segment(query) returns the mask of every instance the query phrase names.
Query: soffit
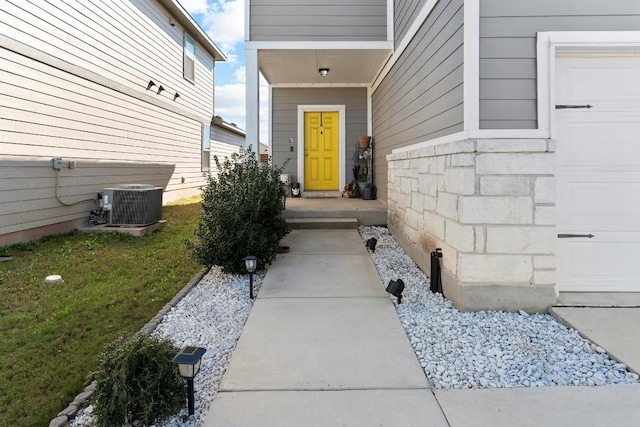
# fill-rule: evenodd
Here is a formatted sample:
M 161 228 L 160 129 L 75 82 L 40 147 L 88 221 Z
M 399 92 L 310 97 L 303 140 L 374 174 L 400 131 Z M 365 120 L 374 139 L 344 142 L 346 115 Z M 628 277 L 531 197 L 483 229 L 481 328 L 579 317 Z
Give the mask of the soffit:
M 300 50 L 259 50 L 259 64 L 262 74 L 270 84 L 371 84 L 392 52 L 386 49 L 358 49 Z M 321 77 L 318 72 L 319 68 L 329 68 L 330 72 L 327 77 Z

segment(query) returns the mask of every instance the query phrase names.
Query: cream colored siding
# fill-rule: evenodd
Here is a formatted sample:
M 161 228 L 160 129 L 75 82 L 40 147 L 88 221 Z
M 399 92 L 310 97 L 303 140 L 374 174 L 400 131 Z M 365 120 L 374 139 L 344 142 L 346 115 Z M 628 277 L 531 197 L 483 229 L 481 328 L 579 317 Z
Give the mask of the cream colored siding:
M 200 122 L 86 80 L 4 49 L 0 49 L 0 178 L 0 245 L 4 234 L 69 221 L 86 220 L 95 203 L 91 200 L 67 208 L 55 199 L 56 173 L 51 166 L 51 157 L 63 157 L 63 166 L 59 174 L 59 193 L 63 201 L 68 203 L 83 199 L 95 199 L 96 192 L 108 186 L 126 183 L 145 183 L 166 187 L 165 201 L 197 191 L 204 181 L 200 169 Z M 76 161 L 75 169 L 69 169 L 69 161 Z
M 63 163 L 63 167 L 59 174 L 51 168 L 51 158 L 16 156 L 4 156 L 0 163 L 0 202 L 0 246 L 18 241 L 23 239 L 12 239 L 10 234 L 30 229 L 72 221 L 73 227 L 59 231 L 66 231 L 87 223 L 90 210 L 95 209 L 96 193 L 104 188 L 124 183 L 143 183 L 165 186 L 173 171 L 173 165 L 132 162 L 101 161 L 78 159 L 75 169 L 68 169 L 68 158 Z M 56 179 L 59 179 L 59 193 L 61 200 L 67 203 L 83 201 L 72 206 L 66 206 L 55 199 Z M 30 238 L 40 237 L 29 233 Z
M 212 141 L 211 148 L 211 159 L 210 166 L 211 164 L 210 173 L 213 175 L 217 175 L 219 171 L 213 158 L 216 155 L 221 164 L 224 162 L 225 158 L 230 158 L 233 153 L 239 152 L 241 147 L 237 145 L 216 141 Z
M 386 0 L 333 0 L 321 2 L 314 0 L 250 0 L 251 10 L 250 41 L 309 41 L 313 40 L 326 41 L 383 41 L 387 39 L 387 11 Z
M 196 46 L 196 72 L 195 85 L 183 78 L 183 30 L 178 23 L 171 27 L 169 16 L 157 3 L 150 1 L 113 1 L 91 0 L 57 2 L 14 0 L 5 0 L 0 15 L 0 31 L 13 39 L 131 88 L 145 92 L 149 79 L 164 87 L 165 91 L 158 96 L 172 103 L 175 92 L 181 93 L 177 103 L 199 115 L 205 120 L 213 115 L 213 59 L 200 45 Z M 158 85 L 151 89 L 157 91 Z
M 211 128 L 211 135 L 212 141 L 222 142 L 230 145 L 234 145 L 237 147 L 245 145 L 246 138 L 245 136 L 224 128 L 220 126 L 214 125 Z

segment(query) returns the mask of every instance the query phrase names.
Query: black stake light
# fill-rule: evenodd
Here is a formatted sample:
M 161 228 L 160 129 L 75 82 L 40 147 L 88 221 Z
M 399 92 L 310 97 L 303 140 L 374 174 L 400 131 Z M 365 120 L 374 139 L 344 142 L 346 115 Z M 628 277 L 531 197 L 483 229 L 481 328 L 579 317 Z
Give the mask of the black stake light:
M 248 256 L 243 259 L 244 260 L 246 269 L 250 276 L 250 299 L 254 299 L 253 290 L 253 275 L 256 271 L 257 267 L 257 261 L 258 261 L 257 257 L 253 256 Z
M 402 279 L 398 279 L 397 281 L 391 280 L 390 279 L 389 283 L 386 288 L 386 291 L 397 298 L 398 304 L 401 304 L 402 297 L 402 293 L 405 287 L 404 283 Z
M 375 252 L 376 245 L 377 243 L 377 239 L 375 238 L 369 238 L 366 242 L 366 247 L 373 252 Z
M 172 360 L 173 363 L 178 365 L 179 372 L 182 377 L 186 379 L 188 388 L 188 411 L 189 415 L 193 415 L 195 411 L 194 396 L 194 378 L 199 372 L 201 363 L 201 359 L 206 350 L 205 348 L 190 346 L 188 346 L 183 348 L 176 354 Z

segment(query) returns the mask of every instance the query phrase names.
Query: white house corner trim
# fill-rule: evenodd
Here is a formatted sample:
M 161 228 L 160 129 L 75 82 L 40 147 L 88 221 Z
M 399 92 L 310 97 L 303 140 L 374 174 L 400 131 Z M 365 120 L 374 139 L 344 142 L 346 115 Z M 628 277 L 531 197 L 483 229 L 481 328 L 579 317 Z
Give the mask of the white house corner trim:
M 387 40 L 393 43 L 395 35 L 394 20 L 395 19 L 394 12 L 394 0 L 387 0 Z
M 373 93 L 371 86 L 367 87 L 367 135 L 371 136 L 372 134 L 373 136 L 373 99 L 372 101 Z
M 273 89 L 271 85 L 268 86 L 268 133 L 267 137 L 268 143 L 268 154 L 271 159 L 273 156 L 273 139 L 272 135 L 273 119 Z
M 372 94 L 376 90 L 381 83 L 401 56 L 426 20 L 439 0 L 427 0 L 417 15 L 409 29 L 396 48 L 393 38 L 390 41 L 393 52 L 391 56 L 387 61 L 375 79 L 372 85 Z M 393 20 L 393 5 L 391 5 L 391 10 L 392 22 Z M 393 32 L 393 22 L 390 24 Z M 394 33 L 392 37 L 396 37 Z
M 258 50 L 245 49 L 246 59 L 246 146 L 252 146 L 257 156 L 259 155 L 259 145 L 260 127 L 259 110 L 260 112 L 259 79 Z
M 480 118 L 479 95 L 480 75 L 479 70 L 480 40 L 480 17 L 479 2 L 475 1 L 467 1 L 464 5 L 464 77 L 464 95 L 463 99 L 464 121 L 464 130 L 472 133 L 478 130 Z
M 551 32 L 537 32 L 537 70 L 538 80 L 537 84 L 538 130 L 548 138 L 555 138 L 555 93 L 556 83 L 555 81 L 557 52 L 562 51 L 568 52 L 575 51 L 579 52 L 598 51 L 627 51 L 631 49 L 640 53 L 640 31 L 551 31 Z
M 244 11 L 244 27 L 245 31 L 244 34 L 244 40 L 246 41 L 250 41 L 250 31 L 251 33 L 250 20 L 251 0 L 245 0 L 244 3 L 245 10 Z
M 346 186 L 346 175 L 345 171 L 346 165 L 346 105 L 298 105 L 297 110 L 297 181 L 299 182 L 301 192 L 305 192 L 304 185 L 304 124 L 305 126 L 304 115 L 305 112 L 322 112 L 337 111 L 339 115 L 339 183 L 338 192 Z
M 537 45 L 536 49 L 537 63 L 537 99 L 538 121 L 538 129 L 548 132 L 550 132 L 553 116 L 551 107 L 552 97 L 551 83 L 554 78 L 551 72 L 552 56 L 555 56 L 549 42 L 548 33 L 539 33 L 537 35 Z

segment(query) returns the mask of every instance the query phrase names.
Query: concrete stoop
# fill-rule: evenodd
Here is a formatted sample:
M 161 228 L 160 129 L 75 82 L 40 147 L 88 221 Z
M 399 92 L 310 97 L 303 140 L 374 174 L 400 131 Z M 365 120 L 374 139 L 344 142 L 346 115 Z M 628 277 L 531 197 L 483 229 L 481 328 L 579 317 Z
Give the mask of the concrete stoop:
M 358 225 L 358 220 L 355 218 L 287 218 L 286 220 L 291 229 L 357 229 Z

